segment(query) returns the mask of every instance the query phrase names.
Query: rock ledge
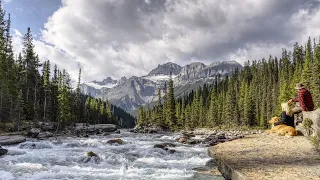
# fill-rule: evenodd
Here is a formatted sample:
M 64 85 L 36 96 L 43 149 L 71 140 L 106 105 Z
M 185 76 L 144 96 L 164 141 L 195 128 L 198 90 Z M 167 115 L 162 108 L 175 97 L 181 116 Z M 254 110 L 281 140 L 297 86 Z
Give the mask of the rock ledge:
M 226 179 L 239 180 L 250 179 L 254 180 L 283 179 L 320 179 L 320 154 L 306 137 L 298 136 L 292 138 L 281 136 L 262 134 L 255 134 L 253 135 L 249 135 L 241 139 L 223 143 L 215 146 L 208 149 L 208 154 L 212 157 L 216 159 L 218 167 L 221 172 Z

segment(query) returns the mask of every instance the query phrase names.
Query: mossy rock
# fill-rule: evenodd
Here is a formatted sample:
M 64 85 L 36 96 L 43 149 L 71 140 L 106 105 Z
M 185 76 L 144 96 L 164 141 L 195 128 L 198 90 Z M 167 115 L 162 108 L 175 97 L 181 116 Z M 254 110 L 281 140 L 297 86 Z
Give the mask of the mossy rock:
M 87 156 L 90 157 L 98 157 L 98 155 L 91 151 L 89 151 L 88 153 L 87 151 Z

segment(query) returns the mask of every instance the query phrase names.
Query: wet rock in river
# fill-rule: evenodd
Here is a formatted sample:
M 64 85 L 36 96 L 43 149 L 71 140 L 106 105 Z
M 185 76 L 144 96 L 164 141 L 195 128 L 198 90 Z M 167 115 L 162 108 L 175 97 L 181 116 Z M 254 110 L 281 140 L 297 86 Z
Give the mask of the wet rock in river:
M 109 136 L 111 134 L 107 132 L 106 132 L 101 135 L 103 136 Z
M 121 139 L 110 139 L 112 140 L 108 140 L 107 143 L 110 144 L 119 144 L 119 145 L 123 144 L 123 140 Z
M 154 148 L 158 148 L 162 149 L 171 154 L 175 153 L 176 151 L 174 149 L 170 149 L 167 147 L 176 147 L 176 145 L 171 143 L 162 143 L 160 144 L 156 144 L 155 143 Z
M 213 168 L 217 166 L 217 164 L 215 160 L 216 159 L 211 159 L 205 163 L 205 166 L 211 168 Z
M 159 148 L 163 149 L 169 147 L 176 147 L 176 145 L 172 143 L 163 143 L 159 144 L 155 144 L 154 147 L 155 148 Z
M 87 156 L 90 157 L 98 157 L 98 155 L 91 151 L 89 151 L 88 153 L 87 151 Z
M 54 148 L 50 145 L 45 143 L 35 142 L 26 142 L 19 145 L 20 150 L 21 149 L 51 149 Z
M 101 162 L 101 158 L 95 153 L 91 151 L 89 152 L 87 152 L 86 157 L 81 158 L 79 162 L 82 163 L 87 163 L 91 162 L 97 164 L 99 164 Z
M 185 143 L 187 140 L 188 139 L 184 137 L 180 137 L 179 139 L 178 137 L 178 142 L 181 143 Z
M 13 145 L 21 143 L 27 140 L 26 139 L 26 138 L 22 136 L 16 135 L 18 136 L 0 136 L 0 145 L 4 146 L 5 145 Z
M 9 151 L 7 149 L 3 149 L 0 145 L 0 156 L 4 155 Z

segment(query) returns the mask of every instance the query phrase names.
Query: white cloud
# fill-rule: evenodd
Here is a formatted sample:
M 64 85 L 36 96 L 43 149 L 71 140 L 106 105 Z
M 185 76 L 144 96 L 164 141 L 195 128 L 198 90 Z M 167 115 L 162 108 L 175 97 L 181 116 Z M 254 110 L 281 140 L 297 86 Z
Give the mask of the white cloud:
M 13 0 L 4 0 L 5 3 L 9 3 Z
M 21 52 L 23 46 L 22 41 L 22 35 L 17 29 L 13 29 L 12 42 L 14 54 L 17 55 Z
M 295 41 L 304 43 L 307 36 L 320 36 L 320 15 L 319 6 L 313 1 L 302 1 L 298 0 L 286 1 L 272 0 L 268 1 L 246 0 L 241 1 L 235 0 L 226 1 L 220 0 L 127 0 L 108 0 L 104 1 L 96 0 L 62 0 L 63 6 L 54 13 L 48 20 L 43 31 L 41 40 L 35 43 L 37 52 L 41 58 L 48 59 L 71 72 L 71 76 L 76 80 L 79 63 L 82 68 L 84 81 L 99 80 L 109 76 L 117 78 L 123 76 L 144 75 L 160 63 L 171 61 L 184 65 L 193 61 L 203 61 L 207 63 L 224 60 L 236 60 L 242 63 L 248 60 L 268 58 L 270 54 L 281 55 L 281 48 L 291 48 Z

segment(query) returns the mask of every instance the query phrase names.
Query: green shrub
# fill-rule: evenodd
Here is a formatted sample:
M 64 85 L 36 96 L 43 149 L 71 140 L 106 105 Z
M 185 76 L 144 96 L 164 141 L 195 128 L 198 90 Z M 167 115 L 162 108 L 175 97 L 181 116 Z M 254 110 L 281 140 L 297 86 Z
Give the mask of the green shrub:
M 304 129 L 305 127 L 306 131 L 306 132 L 308 136 L 310 136 L 312 132 L 313 129 L 312 128 L 313 123 L 312 119 L 308 118 L 307 118 L 305 119 L 304 119 L 302 123 Z
M 319 139 L 320 141 L 319 136 L 312 136 L 310 139 L 313 144 L 315 145 L 316 149 L 318 149 L 320 145 L 319 141 Z

